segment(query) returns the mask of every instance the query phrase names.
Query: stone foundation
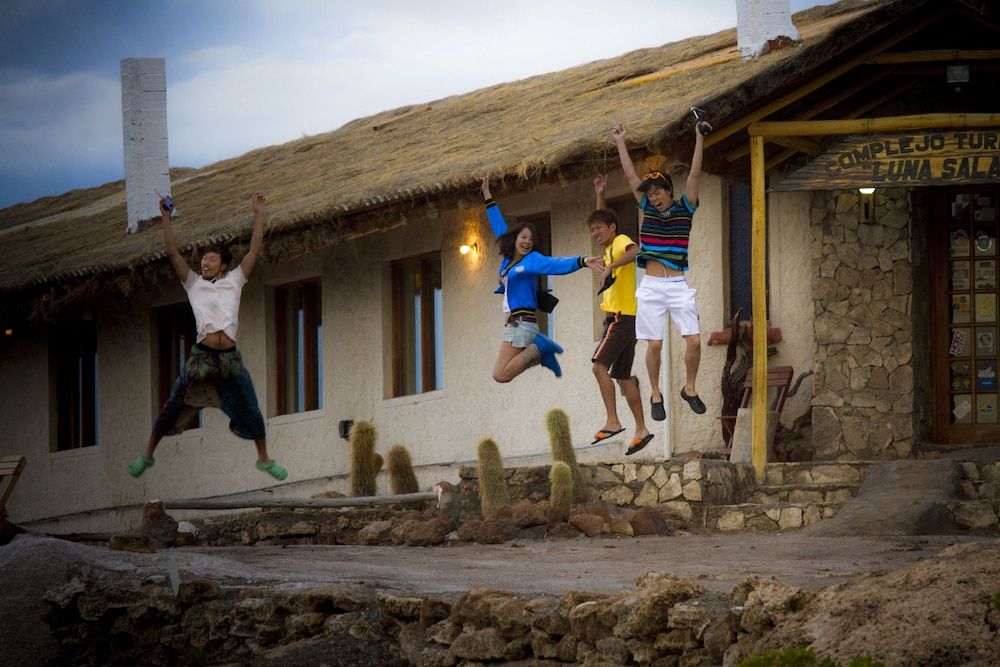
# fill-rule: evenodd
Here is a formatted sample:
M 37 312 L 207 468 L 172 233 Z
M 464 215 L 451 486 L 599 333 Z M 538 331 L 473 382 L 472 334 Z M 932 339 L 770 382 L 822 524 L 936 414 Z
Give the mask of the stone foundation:
M 703 525 L 707 506 L 740 503 L 747 500 L 754 487 L 754 474 L 752 468 L 715 459 L 700 458 L 688 461 L 673 459 L 661 462 L 580 464 L 581 478 L 590 485 L 591 500 L 631 509 L 654 507 L 684 522 L 695 525 Z M 512 500 L 543 500 L 549 497 L 548 465 L 538 467 L 507 469 L 505 473 Z M 460 472 L 461 480 L 458 496 L 462 514 L 479 514 L 479 493 L 476 467 L 463 466 Z

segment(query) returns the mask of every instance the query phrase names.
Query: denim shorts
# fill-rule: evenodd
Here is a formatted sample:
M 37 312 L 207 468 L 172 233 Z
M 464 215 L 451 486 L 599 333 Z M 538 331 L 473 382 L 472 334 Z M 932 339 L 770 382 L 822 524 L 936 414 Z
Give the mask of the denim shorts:
M 518 348 L 525 348 L 534 341 L 534 339 L 539 332 L 539 328 L 537 323 L 524 321 L 517 322 L 517 327 L 513 324 L 506 324 L 504 330 L 502 340 L 506 342 L 510 342 L 513 347 Z

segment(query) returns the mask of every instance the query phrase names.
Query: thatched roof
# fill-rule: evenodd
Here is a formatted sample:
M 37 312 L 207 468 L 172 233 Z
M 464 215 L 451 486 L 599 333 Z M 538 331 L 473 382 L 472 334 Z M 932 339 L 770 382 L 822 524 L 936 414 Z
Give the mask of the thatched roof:
M 172 190 L 182 216 L 175 225 L 179 245 L 190 250 L 221 239 L 246 238 L 252 225 L 248 200 L 252 191 L 266 192 L 269 203 L 269 253 L 278 258 L 404 223 L 407 212 L 434 202 L 443 206 L 464 195 L 475 201 L 475 174 L 488 170 L 504 180 L 508 189 L 528 189 L 547 181 L 586 176 L 618 166 L 609 131 L 614 122 L 626 124 L 630 145 L 651 153 L 674 151 L 685 159 L 690 152 L 691 105 L 707 108 L 716 127 L 827 66 L 834 57 L 922 2 L 847 0 L 836 5 L 817 7 L 794 15 L 802 42 L 743 63 L 737 58 L 735 29 L 632 52 L 622 56 L 355 120 L 334 131 L 260 149 L 198 169 L 174 170 Z M 165 267 L 159 226 L 131 235 L 125 235 L 124 183 L 120 181 L 0 210 L 0 293 L 5 301 L 47 291 L 57 300 L 116 285 L 127 293 Z

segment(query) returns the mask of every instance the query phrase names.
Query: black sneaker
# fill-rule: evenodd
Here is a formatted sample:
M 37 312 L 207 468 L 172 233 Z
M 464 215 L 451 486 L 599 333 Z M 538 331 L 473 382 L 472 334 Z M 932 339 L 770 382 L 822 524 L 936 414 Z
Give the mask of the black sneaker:
M 661 401 L 656 402 L 651 399 L 651 415 L 654 421 L 664 421 L 666 418 L 666 413 L 664 403 L 661 396 Z
M 702 414 L 706 412 L 706 407 L 705 405 L 697 394 L 693 396 L 688 396 L 683 387 L 680 392 L 681 398 L 686 401 L 694 412 L 698 414 Z

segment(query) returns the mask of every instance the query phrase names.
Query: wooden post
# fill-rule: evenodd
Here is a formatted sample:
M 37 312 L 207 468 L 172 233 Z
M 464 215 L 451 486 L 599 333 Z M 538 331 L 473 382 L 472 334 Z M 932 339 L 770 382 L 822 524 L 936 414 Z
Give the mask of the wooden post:
M 766 218 L 764 140 L 763 136 L 750 136 L 752 206 L 752 305 L 753 349 L 752 424 L 752 458 L 757 484 L 763 483 L 765 478 L 765 467 L 767 460 L 767 384 L 766 257 Z

